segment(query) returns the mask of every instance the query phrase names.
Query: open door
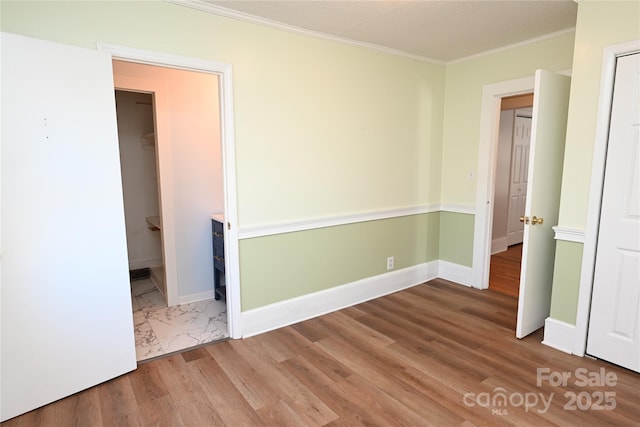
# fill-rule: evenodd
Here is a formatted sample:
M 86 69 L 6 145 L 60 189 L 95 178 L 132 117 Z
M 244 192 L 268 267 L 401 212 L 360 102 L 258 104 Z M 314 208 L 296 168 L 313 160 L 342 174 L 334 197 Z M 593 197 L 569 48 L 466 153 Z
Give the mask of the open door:
M 520 219 L 525 223 L 516 334 L 519 339 L 542 327 L 549 314 L 555 252 L 554 233 L 551 226 L 557 225 L 558 217 L 565 141 L 570 82 L 569 77 L 542 70 L 536 70 L 535 81 L 532 129 L 530 148 L 530 162 L 528 176 L 528 191 L 524 216 Z
M 110 54 L 4 33 L 0 35 L 2 68 L 1 205 L 1 386 L 0 417 L 3 421 L 136 369 L 136 361 L 129 279 L 111 61 Z

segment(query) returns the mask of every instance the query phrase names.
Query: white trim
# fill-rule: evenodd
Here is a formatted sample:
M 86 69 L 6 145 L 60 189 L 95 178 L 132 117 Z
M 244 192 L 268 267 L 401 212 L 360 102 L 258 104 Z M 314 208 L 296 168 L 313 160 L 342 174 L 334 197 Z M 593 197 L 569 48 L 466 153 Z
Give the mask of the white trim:
M 323 40 L 326 40 L 348 45 L 370 49 L 385 53 L 440 65 L 446 65 L 445 61 L 437 60 L 423 56 L 371 43 L 363 42 L 299 27 L 275 21 L 265 18 L 211 4 L 201 0 L 164 0 L 170 3 L 188 7 L 217 15 L 292 33 L 298 34 Z
M 467 205 L 444 204 L 443 204 L 439 206 L 439 210 L 443 212 L 456 213 L 475 215 L 477 209 L 473 206 Z
M 506 251 L 508 248 L 508 237 L 504 237 L 497 238 L 492 240 L 491 245 L 491 255 L 492 255 Z
M 215 297 L 214 290 L 210 290 L 199 293 L 181 296 L 179 298 L 179 304 L 185 304 L 194 303 L 200 301 L 211 299 Z
M 528 77 L 483 86 L 480 123 L 480 137 L 478 153 L 478 179 L 475 214 L 472 273 L 471 285 L 482 290 L 488 288 L 493 209 L 494 189 L 495 174 L 500 112 L 500 102 L 502 97 L 528 93 L 534 91 L 534 76 Z
M 231 71 L 231 65 L 226 63 L 217 62 L 198 58 L 180 56 L 162 52 L 145 50 L 130 47 L 111 44 L 100 42 L 96 42 L 97 50 L 110 53 L 114 59 L 121 59 L 126 61 L 152 65 L 158 65 L 166 67 L 187 70 L 198 71 L 208 73 L 220 74 Z
M 554 239 L 559 240 L 580 243 L 584 243 L 585 237 L 584 230 L 554 226 L 552 228 L 554 232 Z
M 450 65 L 520 47 L 563 35 L 575 31 L 575 27 L 572 27 L 522 41 L 486 51 L 449 61 L 439 60 L 408 52 L 371 43 L 359 41 L 291 25 L 212 4 L 202 0 L 164 0 L 170 3 L 195 9 L 213 14 L 279 30 L 343 44 L 375 50 L 385 53 L 440 65 Z
M 559 70 L 561 71 L 556 71 L 557 74 L 566 75 L 564 76 L 572 77 L 572 68 L 567 68 L 569 69 Z
M 438 277 L 452 282 L 469 287 L 473 287 L 473 281 L 472 268 L 453 263 L 447 261 L 439 260 L 438 263 Z
M 224 215 L 227 225 L 225 232 L 225 276 L 227 291 L 227 305 L 228 327 L 231 338 L 239 338 L 241 327 L 238 232 L 237 223 L 237 203 L 235 157 L 232 68 L 230 64 L 211 61 L 198 58 L 186 57 L 159 52 L 144 50 L 98 42 L 97 49 L 111 54 L 112 58 L 152 65 L 209 73 L 219 75 L 219 87 L 224 187 Z
M 563 35 L 571 32 L 575 32 L 576 26 L 569 28 L 540 36 L 523 41 L 493 49 L 454 60 L 447 62 L 446 65 L 451 65 L 470 60 L 494 54 L 508 50 L 539 42 L 545 40 Z
M 438 261 L 434 261 L 364 279 L 358 281 L 283 301 L 247 311 L 242 313 L 242 337 L 248 337 L 289 325 L 348 307 L 420 284 L 433 279 L 437 277 Z
M 386 219 L 437 212 L 448 212 L 475 215 L 475 208 L 463 205 L 424 205 L 420 206 L 368 212 L 350 215 L 345 215 L 305 220 L 260 226 L 253 226 L 241 227 L 239 231 L 239 240 L 247 239 L 316 229 Z
M 571 354 L 572 352 L 575 330 L 575 326 L 561 321 L 550 318 L 545 319 L 543 344 L 558 350 Z
M 586 348 L 593 282 L 600 215 L 603 184 L 604 177 L 610 118 L 616 63 L 617 57 L 640 51 L 640 40 L 606 47 L 603 52 L 601 77 L 592 165 L 587 214 L 582 262 L 576 319 L 575 336 L 573 346 L 573 353 L 580 356 L 584 356 Z
M 284 223 L 260 226 L 241 227 L 239 234 L 239 239 L 246 239 L 286 233 L 293 232 L 311 230 L 321 228 L 385 219 L 435 212 L 439 210 L 439 205 L 427 205 L 423 206 L 369 212 L 356 214 L 313 219 Z

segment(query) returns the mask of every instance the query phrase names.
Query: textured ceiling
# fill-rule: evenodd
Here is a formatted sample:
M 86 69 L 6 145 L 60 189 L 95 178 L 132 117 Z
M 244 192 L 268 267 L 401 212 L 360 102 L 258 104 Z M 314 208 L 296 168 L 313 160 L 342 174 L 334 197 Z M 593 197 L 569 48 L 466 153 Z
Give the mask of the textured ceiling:
M 177 2 L 193 6 L 197 4 L 207 6 L 211 12 L 229 15 L 228 11 L 233 11 L 233 16 L 255 21 L 255 16 L 279 26 L 283 24 L 353 41 L 375 45 L 438 61 L 447 62 L 503 47 L 574 27 L 576 22 L 577 4 L 572 0 L 548 0 L 526 1 L 515 0 L 491 1 L 418 0 L 410 1 L 395 0 L 379 1 L 360 0 L 356 1 L 308 0 L 279 1 L 219 0 L 185 0 Z

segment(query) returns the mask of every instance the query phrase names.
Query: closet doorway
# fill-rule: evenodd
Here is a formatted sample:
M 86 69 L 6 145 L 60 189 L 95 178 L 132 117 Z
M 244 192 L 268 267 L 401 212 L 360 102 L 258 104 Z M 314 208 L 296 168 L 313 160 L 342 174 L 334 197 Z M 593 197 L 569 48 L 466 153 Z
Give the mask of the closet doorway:
M 519 95 L 501 98 L 501 106 L 494 186 L 494 204 L 489 282 L 489 289 L 518 298 L 519 292 L 524 224 L 519 220 L 524 214 L 528 183 L 527 182 L 530 146 L 533 99 L 533 93 Z
M 153 97 L 150 93 L 115 90 L 121 170 L 129 267 L 131 281 L 149 279 L 157 288 L 166 304 L 166 288 L 162 247 L 162 233 L 160 223 L 160 206 L 158 186 Z

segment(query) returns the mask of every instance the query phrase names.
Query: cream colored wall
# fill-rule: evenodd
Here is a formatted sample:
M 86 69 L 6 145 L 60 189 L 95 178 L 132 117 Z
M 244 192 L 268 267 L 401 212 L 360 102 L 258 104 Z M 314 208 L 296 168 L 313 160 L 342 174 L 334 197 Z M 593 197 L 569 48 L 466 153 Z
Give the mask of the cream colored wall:
M 578 24 L 576 30 L 576 38 L 568 121 L 560 212 L 559 224 L 565 227 L 581 229 L 585 226 L 591 171 L 602 63 L 603 47 L 640 39 L 640 1 L 587 1 L 583 0 L 578 5 Z
M 317 40 L 294 40 L 290 44 L 278 37 L 270 51 L 287 46 L 287 55 L 268 58 L 242 81 L 242 73 L 234 73 L 237 85 L 246 84 L 247 97 L 252 100 L 251 109 L 244 111 L 239 91 L 236 105 L 239 213 L 241 225 L 259 225 L 436 203 L 440 197 L 440 176 L 441 136 L 444 71 L 442 67 Z
M 390 209 L 419 207 L 439 203 L 441 188 L 442 133 L 445 75 L 443 66 L 266 28 L 163 2 L 1 2 L 1 30 L 95 49 L 96 41 L 228 63 L 233 65 L 233 77 L 238 211 L 240 228 Z M 396 256 L 396 269 L 437 259 L 439 239 L 438 212 L 416 221 L 414 217 L 377 221 L 371 229 L 357 223 L 323 231 L 312 230 L 289 235 L 242 240 L 240 244 L 241 295 L 243 311 L 286 298 L 336 286 L 386 271 L 386 256 Z M 308 267 L 303 276 L 280 272 L 298 271 L 301 264 Z M 403 243 L 388 236 L 415 236 Z M 296 237 L 292 246 L 278 244 Z M 335 239 L 326 239 L 327 232 Z
M 525 77 L 533 76 L 536 69 L 540 68 L 555 71 L 570 69 L 573 53 L 574 33 L 570 31 L 541 41 L 448 65 L 446 73 L 446 82 L 443 153 L 442 160 L 442 203 L 446 205 L 458 205 L 474 208 L 477 187 L 477 181 L 468 175 L 477 176 L 482 89 L 484 85 Z M 473 254 L 474 236 L 473 215 L 446 214 L 448 227 L 441 227 L 440 240 L 440 258 L 446 261 L 457 262 L 471 267 Z
M 331 216 L 443 203 L 473 206 L 476 182 L 467 180 L 467 172 L 476 170 L 482 85 L 532 75 L 536 68 L 569 69 L 574 38 L 571 32 L 547 40 L 446 66 L 432 64 L 266 28 L 163 2 L 1 2 L 2 30 L 94 49 L 97 41 L 230 63 L 233 67 L 239 227 L 268 225 Z M 284 281 L 275 275 L 254 280 L 252 274 L 265 264 L 284 265 L 278 250 L 254 251 L 251 247 L 274 243 L 278 236 L 241 242 L 240 260 L 243 309 L 273 302 L 273 295 L 290 296 L 313 290 L 300 288 L 297 278 Z M 424 243 L 442 259 L 471 266 L 473 239 L 473 215 L 442 212 L 427 224 L 407 219 L 416 235 L 428 234 L 433 237 Z M 300 233 L 298 247 L 323 248 L 307 274 L 320 278 L 312 289 L 326 288 L 342 284 L 343 279 L 326 277 L 326 265 L 331 265 L 333 246 L 312 230 Z M 386 259 L 374 245 L 357 244 L 360 262 L 340 263 L 343 277 L 364 278 L 384 267 Z M 410 265 L 433 258 L 408 254 L 406 245 L 389 249 L 396 252 L 396 265 Z M 392 219 L 377 223 L 380 235 L 391 235 L 397 225 Z M 345 235 L 358 236 L 359 225 L 341 227 Z M 278 292 L 249 301 L 265 289 L 279 288 Z M 372 270 L 369 259 L 377 259 Z
M 477 181 L 468 179 L 468 172 L 477 170 L 482 87 L 487 84 L 495 83 L 534 75 L 535 70 L 540 68 L 552 71 L 558 71 L 571 68 L 574 38 L 574 32 L 568 32 L 549 39 L 453 64 L 447 66 L 446 83 L 442 177 L 442 203 L 473 206 L 475 201 Z
M 578 16 L 568 121 L 560 209 L 559 226 L 569 228 L 584 229 L 586 219 L 593 153 L 601 74 L 603 49 L 609 46 L 640 39 L 640 1 L 591 1 L 583 0 L 578 5 Z M 556 259 L 550 317 L 575 325 L 581 272 L 582 252 L 582 245 L 578 243 L 558 242 L 556 249 Z
M 444 67 L 375 51 L 302 36 L 230 19 L 164 2 L 2 2 L 2 29 L 6 31 L 92 48 L 97 41 L 225 62 L 233 65 L 239 224 L 243 226 L 263 225 L 305 219 L 435 203 L 440 199 L 440 172 L 444 87 Z

